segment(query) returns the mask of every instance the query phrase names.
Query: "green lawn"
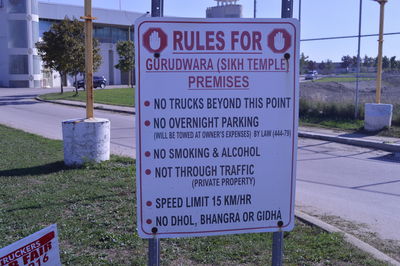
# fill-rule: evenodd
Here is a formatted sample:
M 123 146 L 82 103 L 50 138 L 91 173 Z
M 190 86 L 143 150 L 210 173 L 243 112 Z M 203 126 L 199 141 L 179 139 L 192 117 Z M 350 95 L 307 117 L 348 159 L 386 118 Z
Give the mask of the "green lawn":
M 94 90 L 94 99 L 95 103 L 100 103 L 105 104 L 125 106 L 134 106 L 135 99 L 134 96 L 134 88 L 118 88 L 114 89 L 100 89 Z M 68 100 L 86 102 L 86 91 L 79 90 L 79 94 L 75 96 L 75 92 L 65 92 L 62 94 L 58 93 L 54 93 L 42 95 L 40 97 L 45 100 Z
M 0 223 L 0 248 L 5 246 L 38 230 L 53 223 L 57 223 L 60 236 L 60 251 L 63 265 L 146 265 L 147 242 L 139 238 L 136 232 L 134 173 L 135 173 L 135 160 L 114 156 L 110 161 L 99 164 L 88 164 L 80 168 L 68 168 L 63 165 L 62 142 L 47 139 L 2 126 L 0 126 Z M 163 265 L 268 265 L 271 260 L 271 234 L 244 234 L 213 237 L 161 240 L 161 256 Z M 385 265 L 346 243 L 340 234 L 329 234 L 298 221 L 295 230 L 285 234 L 285 265 Z
M 323 78 L 314 80 L 314 82 L 356 82 L 356 77 L 325 77 Z M 362 77 L 358 79 L 361 81 L 366 81 L 375 80 L 375 78 L 372 78 Z

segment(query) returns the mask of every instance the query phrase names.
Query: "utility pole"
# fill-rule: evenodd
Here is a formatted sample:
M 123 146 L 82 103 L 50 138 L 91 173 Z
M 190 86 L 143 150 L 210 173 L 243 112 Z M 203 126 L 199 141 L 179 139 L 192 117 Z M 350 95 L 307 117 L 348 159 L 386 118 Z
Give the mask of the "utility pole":
M 376 102 L 377 104 L 381 103 L 381 95 L 382 75 L 382 60 L 383 40 L 384 19 L 384 6 L 387 2 L 389 0 L 374 0 L 380 4 L 380 20 L 379 29 L 378 50 L 378 59 L 377 70 L 376 91 Z
M 92 15 L 92 4 L 91 0 L 85 0 L 84 8 L 85 12 L 83 19 L 85 19 L 85 86 L 87 95 L 86 104 L 86 118 L 89 119 L 94 118 L 93 105 L 94 105 L 93 88 L 93 38 L 92 34 L 93 24 L 92 20 L 95 19 Z
M 361 40 L 361 33 L 362 13 L 362 0 L 360 0 L 359 13 L 359 20 L 358 39 L 358 43 L 357 62 L 357 69 L 356 82 L 355 101 L 355 119 L 358 119 L 359 99 L 359 80 L 361 64 L 360 52 Z

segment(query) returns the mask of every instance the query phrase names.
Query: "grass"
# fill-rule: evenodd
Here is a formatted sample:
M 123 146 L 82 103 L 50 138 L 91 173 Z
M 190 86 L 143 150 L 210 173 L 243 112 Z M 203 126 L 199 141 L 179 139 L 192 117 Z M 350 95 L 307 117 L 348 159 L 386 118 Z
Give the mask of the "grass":
M 367 135 L 374 135 L 388 137 L 400 138 L 400 126 L 392 125 L 391 129 L 384 129 L 378 132 L 369 132 L 364 130 L 364 120 L 340 119 L 333 119 L 317 117 L 300 117 L 299 124 L 300 126 L 313 127 L 332 129 L 342 130 L 344 131 L 361 133 Z
M 300 101 L 300 119 L 301 125 L 308 126 L 320 126 L 328 128 L 335 128 L 345 130 L 361 130 L 363 126 L 363 121 L 361 120 L 356 121 L 351 119 L 354 115 L 354 104 L 345 104 L 317 102 L 312 102 L 302 99 Z M 134 106 L 134 88 L 119 88 L 117 89 L 96 90 L 94 95 L 96 103 L 100 103 L 123 106 Z M 86 95 L 84 91 L 80 91 L 78 95 L 73 92 L 66 92 L 62 94 L 56 93 L 41 95 L 41 98 L 48 100 L 69 100 L 85 102 L 86 100 Z M 394 106 L 393 123 L 394 127 L 389 130 L 384 130 L 378 133 L 384 136 L 400 137 L 400 104 Z M 360 105 L 359 114 L 364 114 L 363 105 Z
M 117 88 L 115 89 L 98 89 L 94 91 L 94 99 L 95 103 L 100 103 L 105 104 L 125 106 L 129 106 L 133 107 L 135 102 L 134 93 L 134 88 Z M 81 90 L 77 96 L 74 92 L 64 92 L 63 94 L 57 93 L 53 93 L 41 95 L 40 97 L 45 100 L 70 100 L 75 101 L 86 102 L 86 91 Z
M 300 126 L 308 126 L 315 127 L 330 128 L 343 130 L 348 131 L 357 131 L 362 130 L 364 125 L 364 121 L 362 120 L 330 119 L 315 117 L 301 117 L 300 120 Z
M 146 265 L 147 242 L 139 238 L 136 232 L 134 173 L 135 172 L 134 160 L 114 156 L 110 161 L 98 164 L 87 164 L 80 168 L 68 168 L 63 165 L 62 145 L 61 141 L 51 140 L 2 126 L 0 126 L 0 202 L 0 230 L 1 248 L 40 229 L 53 223 L 57 223 L 60 236 L 60 250 L 63 265 Z M 271 234 L 245 234 L 224 236 L 161 240 L 161 257 L 164 265 L 267 265 L 271 260 Z M 295 230 L 285 234 L 285 265 L 385 265 L 346 243 L 340 234 L 330 234 L 297 221 Z
M 400 241 L 386 239 L 382 239 L 377 233 L 369 231 L 368 226 L 362 223 L 357 223 L 353 221 L 347 221 L 338 216 L 326 215 L 322 215 L 318 217 L 318 218 L 347 232 L 358 237 L 360 239 L 376 248 L 396 260 L 400 261 Z
M 326 77 L 319 79 L 313 81 L 315 82 L 354 82 L 356 81 L 356 77 Z M 361 77 L 358 79 L 361 81 L 366 81 L 375 80 L 375 78 L 371 78 Z
M 332 129 L 336 129 L 351 132 L 355 132 L 362 133 L 366 135 L 375 135 L 380 136 L 400 138 L 400 126 L 392 125 L 391 129 L 384 129 L 378 132 L 369 132 L 364 130 L 364 120 L 344 119 L 334 119 L 318 117 L 313 117 L 307 116 L 305 117 L 300 117 L 299 124 L 300 126 L 313 127 Z
M 370 132 L 365 132 L 363 128 L 364 126 L 363 116 L 364 112 L 364 106 L 360 105 L 359 113 L 361 118 L 358 120 L 353 119 L 354 115 L 354 104 L 338 103 L 312 102 L 304 99 L 300 99 L 299 109 L 300 121 L 300 126 L 322 127 L 326 128 L 337 129 L 348 131 L 359 131 L 360 133 L 371 134 Z M 400 138 L 400 105 L 398 104 L 393 106 L 393 110 L 392 127 L 389 129 L 385 129 L 378 132 L 372 132 L 376 135 Z

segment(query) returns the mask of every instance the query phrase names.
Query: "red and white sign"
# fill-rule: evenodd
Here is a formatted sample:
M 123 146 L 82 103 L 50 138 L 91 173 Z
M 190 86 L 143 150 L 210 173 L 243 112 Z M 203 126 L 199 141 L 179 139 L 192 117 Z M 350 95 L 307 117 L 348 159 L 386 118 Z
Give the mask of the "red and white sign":
M 299 36 L 298 23 L 296 19 L 200 19 L 144 18 L 136 22 L 136 123 L 137 214 L 139 235 L 144 238 L 158 237 L 162 238 L 292 230 L 294 223 L 295 166 L 297 153 Z
M 43 266 L 47 265 L 52 266 L 56 266 L 61 265 L 59 254 L 58 237 L 56 224 L 54 224 L 35 233 L 10 245 L 1 249 L 0 250 L 0 266 L 19 266 L 23 265 L 34 266 Z
M 167 36 L 163 30 L 159 28 L 149 28 L 143 35 L 143 45 L 149 52 L 156 53 L 162 52 L 166 47 L 167 45 Z

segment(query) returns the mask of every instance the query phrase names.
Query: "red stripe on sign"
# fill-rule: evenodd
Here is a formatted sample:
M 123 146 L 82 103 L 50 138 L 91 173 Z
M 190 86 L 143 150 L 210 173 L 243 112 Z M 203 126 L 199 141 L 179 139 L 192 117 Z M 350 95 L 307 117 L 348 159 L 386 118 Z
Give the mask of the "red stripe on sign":
M 52 240 L 55 236 L 55 232 L 53 231 L 49 233 L 42 237 L 38 240 L 41 244 L 42 245 L 43 245 Z
M 19 248 L 12 252 L 0 258 L 0 265 L 3 266 L 8 264 L 16 260 L 26 254 L 28 254 L 34 250 L 35 250 L 39 248 L 49 242 L 53 239 L 55 238 L 55 232 L 53 231 L 49 233 L 48 233 L 40 238 L 36 240 L 35 240 L 28 244 L 20 248 Z

